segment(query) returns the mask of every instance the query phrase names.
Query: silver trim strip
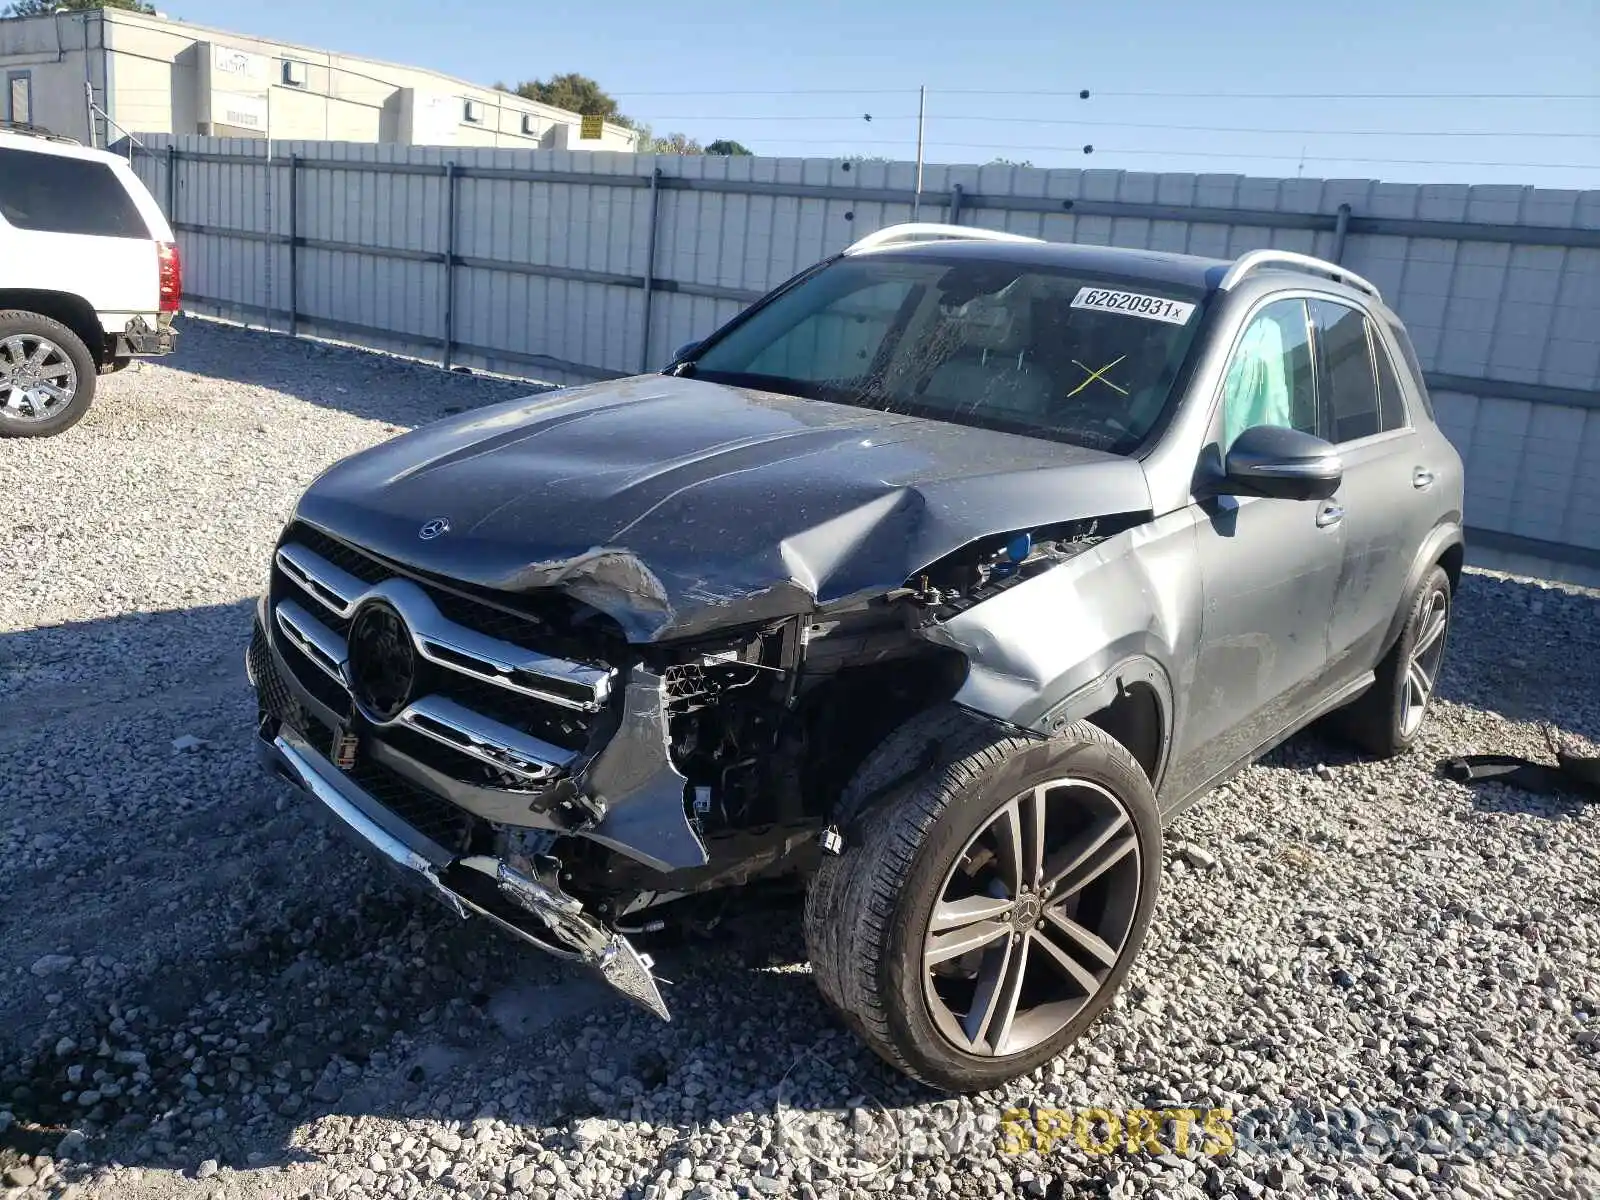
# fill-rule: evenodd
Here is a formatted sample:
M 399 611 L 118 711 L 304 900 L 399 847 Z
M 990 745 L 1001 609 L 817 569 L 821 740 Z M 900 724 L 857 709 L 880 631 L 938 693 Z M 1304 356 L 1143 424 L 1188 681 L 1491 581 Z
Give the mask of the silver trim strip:
M 1311 256 L 1282 250 L 1256 249 L 1241 255 L 1227 271 L 1218 287 L 1222 291 L 1229 291 L 1254 270 L 1277 266 L 1318 274 L 1346 284 L 1379 300 L 1381 296 L 1376 286 L 1361 276 L 1337 264 Z
M 389 722 L 370 719 L 377 728 L 405 727 L 468 756 L 508 772 L 528 782 L 545 782 L 569 765 L 577 755 L 508 726 L 445 697 L 432 695 L 417 699 Z M 280 629 L 317 667 L 348 689 L 343 673 L 346 645 L 339 637 L 293 601 L 285 600 L 276 605 L 276 618 Z
M 403 726 L 466 755 L 532 782 L 544 782 L 570 764 L 576 754 L 504 725 L 441 696 L 426 696 L 412 703 L 392 721 L 379 726 Z
M 275 607 L 275 618 L 280 629 L 296 647 L 316 666 L 348 690 L 348 684 L 342 672 L 348 651 L 345 641 L 310 615 L 303 607 L 291 600 L 284 600 Z
M 408 579 L 393 578 L 368 586 L 302 545 L 290 544 L 279 549 L 275 559 L 286 574 L 328 610 L 347 620 L 368 600 L 384 599 L 398 611 L 411 631 L 418 653 L 441 667 L 531 698 L 577 711 L 592 712 L 602 707 L 611 693 L 613 670 L 547 656 L 473 630 L 444 617 L 426 591 Z M 578 698 L 539 685 L 540 678 L 586 691 L 588 698 Z
M 976 227 L 931 223 L 904 223 L 883 228 L 856 241 L 844 250 L 845 255 L 855 254 L 887 247 L 932 240 L 962 240 L 1016 243 L 1041 243 L 1044 239 Z
M 366 584 L 301 545 L 289 544 L 280 548 L 276 555 L 277 564 L 316 599 L 342 617 L 349 617 L 355 601 L 366 589 Z
M 273 746 L 293 772 L 296 784 L 310 793 L 363 840 L 392 862 L 419 874 L 441 895 L 460 916 L 465 917 L 460 898 L 442 883 L 430 861 L 414 851 L 369 818 L 322 777 L 311 762 L 280 734 L 273 741 Z

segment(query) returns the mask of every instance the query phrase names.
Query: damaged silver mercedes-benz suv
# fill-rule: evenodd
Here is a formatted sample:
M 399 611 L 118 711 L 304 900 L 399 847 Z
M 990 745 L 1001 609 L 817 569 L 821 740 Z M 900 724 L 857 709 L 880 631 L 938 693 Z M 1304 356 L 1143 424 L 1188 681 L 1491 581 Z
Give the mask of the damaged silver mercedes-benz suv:
M 1400 753 L 1416 739 L 1438 679 L 1462 553 L 1462 463 L 1437 426 L 1409 337 L 1371 284 L 1334 263 L 1267 249 L 1231 261 L 1042 241 L 970 228 L 914 225 L 885 229 L 794 278 L 656 374 L 576 387 L 450 417 L 343 460 L 309 486 L 280 537 L 248 654 L 264 760 L 358 838 L 463 915 L 481 915 L 542 950 L 586 964 L 662 1018 L 668 1013 L 638 936 L 718 891 L 777 879 L 806 884 L 805 933 L 817 982 L 830 1005 L 890 1064 L 945 1090 L 987 1088 L 1033 1069 L 1082 1034 L 1122 982 L 1146 932 L 1161 875 L 1162 823 L 1255 757 L 1320 716 L 1374 753 Z

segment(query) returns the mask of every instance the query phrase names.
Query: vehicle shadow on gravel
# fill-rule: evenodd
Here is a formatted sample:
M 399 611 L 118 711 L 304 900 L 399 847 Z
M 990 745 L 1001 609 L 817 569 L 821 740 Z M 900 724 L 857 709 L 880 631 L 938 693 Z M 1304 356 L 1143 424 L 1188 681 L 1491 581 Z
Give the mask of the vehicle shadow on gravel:
M 663 1025 L 595 980 L 473 921 L 465 923 L 396 879 L 317 819 L 306 801 L 259 772 L 254 756 L 254 702 L 242 668 L 253 601 L 110 618 L 0 635 L 0 684 L 8 714 L 0 738 L 0 918 L 0 1177 L 28 1156 L 51 1154 L 60 1179 L 84 1179 L 109 1161 L 191 1172 L 207 1161 L 260 1171 L 319 1156 L 332 1123 L 378 1118 L 451 1122 L 492 1115 L 515 1126 L 530 1145 L 563 1137 L 570 1122 L 601 1115 L 682 1127 L 742 1113 L 843 1106 L 858 1095 L 901 1101 L 912 1092 L 827 1017 L 804 966 L 798 911 L 741 901 L 712 934 L 653 941 L 674 1021 Z
M 443 369 L 439 366 L 387 354 L 191 318 L 184 323 L 179 352 L 164 364 L 176 370 L 229 382 L 256 386 L 365 419 L 412 427 L 456 413 L 551 390 L 554 385 Z M 273 339 L 265 350 L 261 339 Z

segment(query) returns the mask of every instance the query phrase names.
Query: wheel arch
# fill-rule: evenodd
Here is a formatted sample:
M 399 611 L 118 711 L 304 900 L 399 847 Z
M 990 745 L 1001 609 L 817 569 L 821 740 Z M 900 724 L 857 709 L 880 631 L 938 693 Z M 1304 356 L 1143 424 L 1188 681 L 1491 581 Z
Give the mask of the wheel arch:
M 1447 519 L 1434 527 L 1424 540 L 1416 555 L 1382 643 L 1380 657 L 1389 653 L 1400 636 L 1409 615 L 1408 603 L 1427 573 L 1437 566 L 1443 567 L 1450 581 L 1452 593 L 1458 589 L 1464 564 L 1465 546 L 1464 532 L 1458 520 Z
M 0 311 L 14 310 L 34 313 L 57 321 L 72 331 L 84 344 L 97 366 L 106 362 L 108 341 L 96 310 L 87 299 L 72 293 L 32 289 L 0 288 Z
M 1091 682 L 1074 690 L 1050 710 L 1043 722 L 1045 729 L 1052 733 L 1080 719 L 1096 726 L 1118 741 L 1142 767 L 1153 788 L 1158 791 L 1170 757 L 1174 706 L 1169 673 L 1153 658 L 1141 653 L 1124 657 Z

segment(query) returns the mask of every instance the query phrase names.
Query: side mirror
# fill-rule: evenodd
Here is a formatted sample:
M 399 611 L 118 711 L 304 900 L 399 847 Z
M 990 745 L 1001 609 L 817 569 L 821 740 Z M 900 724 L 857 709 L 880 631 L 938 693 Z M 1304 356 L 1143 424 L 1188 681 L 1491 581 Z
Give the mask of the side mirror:
M 693 341 L 680 346 L 675 352 L 672 361 L 677 362 L 682 361 L 687 358 L 700 348 L 701 342 Z
M 1294 429 L 1263 425 L 1249 428 L 1240 434 L 1227 452 L 1221 489 L 1223 493 L 1298 500 L 1321 500 L 1330 497 L 1342 482 L 1342 461 L 1334 446 L 1320 438 Z

